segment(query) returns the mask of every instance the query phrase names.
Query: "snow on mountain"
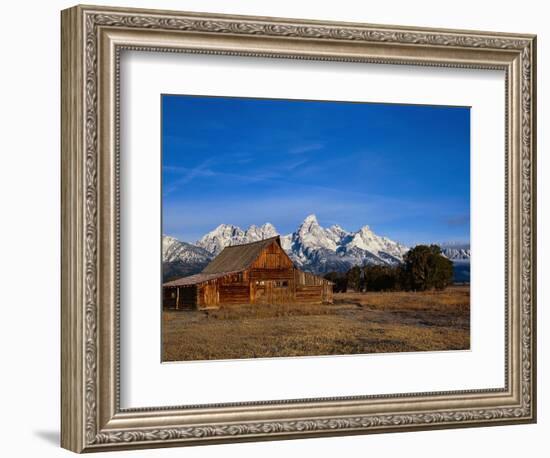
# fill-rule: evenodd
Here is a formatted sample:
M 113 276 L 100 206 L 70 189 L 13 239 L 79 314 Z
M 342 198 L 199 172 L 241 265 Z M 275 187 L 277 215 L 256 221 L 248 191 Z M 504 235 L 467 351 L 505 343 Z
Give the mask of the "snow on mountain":
M 196 245 L 204 249 L 213 255 L 217 255 L 222 251 L 224 247 L 230 244 L 239 244 L 246 243 L 244 236 L 244 232 L 238 227 L 232 225 L 222 224 L 215 229 L 204 236 L 200 240 L 196 242 Z
M 305 270 L 317 273 L 323 273 L 333 270 L 344 271 L 355 265 L 372 264 L 388 264 L 393 265 L 402 261 L 403 254 L 408 250 L 405 246 L 399 244 L 385 237 L 377 236 L 367 225 L 356 232 L 349 232 L 336 224 L 326 229 L 320 225 L 315 215 L 308 215 L 294 233 L 281 236 L 281 245 L 297 266 Z M 279 235 L 276 229 L 270 222 L 259 227 L 254 225 L 245 230 L 233 225 L 222 224 L 199 240 L 196 245 L 215 255 L 219 254 L 225 246 L 247 243 Z
M 453 261 L 469 261 L 470 259 L 470 249 L 443 248 L 442 253 L 449 259 Z
M 345 237 L 349 236 L 349 233 L 343 229 L 343 228 L 338 225 L 333 225 L 327 229 L 326 230 L 327 236 L 332 240 L 338 245 L 340 245 Z
M 470 244 L 458 243 L 454 243 L 446 243 L 440 244 L 442 254 L 453 262 L 454 281 L 458 282 L 470 282 L 470 257 L 471 253 Z
M 355 265 L 377 264 L 382 265 L 394 265 L 402 261 L 408 248 L 385 237 L 377 236 L 367 225 L 355 232 L 349 232 L 337 225 L 325 229 L 320 226 L 315 215 L 309 215 L 295 232 L 289 236 L 289 240 L 283 246 L 295 263 L 305 270 L 317 273 L 325 273 L 331 271 L 344 271 Z
M 292 250 L 292 235 L 294 234 L 286 234 L 288 235 L 283 235 L 280 237 L 281 243 L 282 248 L 286 251 L 284 252 L 290 253 Z
M 281 236 L 281 245 L 298 268 L 321 275 L 330 271 L 345 271 L 356 265 L 395 265 L 403 261 L 403 257 L 409 248 L 386 237 L 375 234 L 369 226 L 364 226 L 353 233 L 335 225 L 325 228 L 320 225 L 315 215 L 308 215 L 294 232 Z M 177 267 L 187 262 L 192 264 L 195 271 L 200 264 L 204 266 L 227 246 L 249 243 L 279 235 L 277 230 L 270 222 L 259 226 L 253 225 L 244 230 L 237 226 L 226 224 L 222 224 L 202 237 L 195 245 L 179 241 L 167 236 L 163 236 L 163 259 L 165 263 L 175 263 Z M 442 253 L 456 264 L 469 262 L 470 245 L 442 244 Z
M 245 232 L 245 238 L 251 242 L 261 240 L 272 237 L 278 235 L 278 233 L 274 226 L 270 223 L 266 223 L 259 227 L 254 225 L 250 226 Z
M 166 235 L 162 236 L 162 249 L 163 277 L 165 281 L 170 279 L 197 273 L 202 271 L 213 258 L 212 254 L 201 248 Z
M 401 261 L 408 248 L 385 237 L 381 237 L 377 235 L 371 230 L 369 226 L 365 226 L 353 235 L 351 241 L 346 245 L 347 249 L 352 248 L 356 248 L 373 253 L 374 255 L 383 257 L 387 255 Z
M 222 224 L 215 229 L 204 236 L 195 244 L 202 248 L 214 255 L 217 255 L 227 246 L 242 244 L 258 241 L 278 235 L 277 231 L 273 225 L 268 222 L 259 227 L 254 224 L 244 231 L 240 228 L 232 225 Z
M 441 244 L 442 254 L 454 262 L 470 262 L 471 250 L 469 244 L 447 243 L 445 244 Z
M 180 241 L 172 237 L 164 235 L 162 241 L 162 256 L 163 262 L 185 261 L 200 262 L 208 261 L 212 259 L 211 253 L 201 248 L 185 242 Z
M 338 238 L 329 230 L 322 228 L 319 224 L 315 215 L 308 215 L 294 234 L 292 238 L 294 247 L 299 243 L 301 247 L 311 249 L 326 249 L 332 251 L 336 251 L 338 245 L 336 241 Z

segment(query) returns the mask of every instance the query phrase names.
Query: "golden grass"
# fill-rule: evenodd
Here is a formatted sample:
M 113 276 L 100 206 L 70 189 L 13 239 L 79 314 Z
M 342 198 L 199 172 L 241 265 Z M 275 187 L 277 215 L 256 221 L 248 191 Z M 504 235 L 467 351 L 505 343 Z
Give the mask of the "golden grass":
M 296 316 L 324 315 L 333 313 L 328 305 L 314 304 L 285 304 L 265 306 L 250 305 L 243 305 L 227 306 L 219 309 L 204 311 L 205 316 L 209 319 L 240 320 L 246 318 L 266 318 Z
M 185 312 L 163 311 L 163 361 L 229 359 L 272 357 L 356 354 L 386 352 L 456 350 L 469 349 L 469 286 L 447 288 L 444 292 L 425 292 L 351 293 L 335 294 L 335 303 L 330 305 L 236 306 L 201 312 Z
M 352 302 L 365 307 L 378 310 L 403 310 L 448 311 L 454 313 L 459 309 L 465 312 L 469 312 L 470 296 L 470 290 L 468 286 L 453 286 L 441 291 L 409 292 L 372 292 L 364 294 L 352 293 L 339 293 L 335 295 L 335 303 L 339 303 Z

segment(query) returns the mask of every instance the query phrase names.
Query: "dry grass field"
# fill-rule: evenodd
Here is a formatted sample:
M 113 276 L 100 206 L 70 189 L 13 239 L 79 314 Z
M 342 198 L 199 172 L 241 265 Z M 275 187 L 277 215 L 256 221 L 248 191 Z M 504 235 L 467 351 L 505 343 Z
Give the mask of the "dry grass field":
M 333 305 L 239 306 L 206 311 L 163 311 L 163 361 L 177 361 L 277 357 L 325 355 L 342 355 L 387 352 L 434 351 L 443 350 L 461 350 L 470 348 L 470 286 L 454 286 L 442 291 L 419 292 L 351 293 L 336 293 Z

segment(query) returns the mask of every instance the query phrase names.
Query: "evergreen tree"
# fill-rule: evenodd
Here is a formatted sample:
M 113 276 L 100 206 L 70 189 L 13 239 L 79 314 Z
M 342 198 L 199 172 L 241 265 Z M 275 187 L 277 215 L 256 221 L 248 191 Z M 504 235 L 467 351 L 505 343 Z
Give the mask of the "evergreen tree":
M 330 281 L 334 284 L 333 289 L 334 292 L 347 292 L 347 274 L 339 272 L 330 272 L 326 274 L 325 273 L 324 278 Z
M 433 255 L 430 259 L 430 287 L 441 290 L 451 284 L 453 280 L 453 263 L 447 258 L 442 255 L 440 247 L 436 245 L 432 245 L 431 247 Z
M 400 288 L 399 277 L 399 267 L 372 265 L 363 267 L 365 288 L 365 291 L 393 291 Z
M 403 270 L 408 289 L 419 291 L 436 288 L 437 289 L 442 289 L 452 283 L 453 273 L 452 262 L 441 254 L 441 250 L 439 246 L 435 245 L 417 245 L 405 254 Z
M 347 287 L 357 292 L 361 291 L 361 282 L 362 272 L 360 266 L 353 266 L 347 273 Z
M 356 292 L 369 291 L 423 291 L 433 289 L 441 290 L 453 283 L 453 263 L 443 255 L 439 246 L 435 245 L 417 245 L 405 254 L 403 263 L 396 266 L 380 265 L 366 265 L 362 267 L 354 266 L 346 272 L 329 272 L 323 277 L 334 283 L 333 292 L 346 292 L 348 288 Z

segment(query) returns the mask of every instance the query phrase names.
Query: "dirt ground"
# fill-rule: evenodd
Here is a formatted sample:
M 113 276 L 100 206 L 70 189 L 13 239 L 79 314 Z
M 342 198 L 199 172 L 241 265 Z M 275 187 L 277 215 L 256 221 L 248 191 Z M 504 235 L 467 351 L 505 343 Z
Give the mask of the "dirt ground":
M 334 297 L 334 304 L 328 305 L 236 306 L 206 311 L 163 311 L 163 361 L 211 360 L 276 357 L 363 354 L 368 353 L 455 350 L 470 349 L 470 286 L 454 286 L 442 291 L 419 292 L 349 293 L 337 293 Z

